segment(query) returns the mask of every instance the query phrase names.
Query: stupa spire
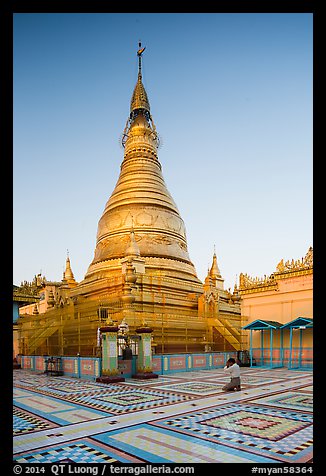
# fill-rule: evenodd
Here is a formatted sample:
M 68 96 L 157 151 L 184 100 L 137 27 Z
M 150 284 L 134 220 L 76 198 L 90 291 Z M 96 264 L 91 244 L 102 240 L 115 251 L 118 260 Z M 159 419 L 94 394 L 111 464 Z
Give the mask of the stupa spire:
M 139 48 L 137 52 L 137 54 L 139 61 L 139 66 L 138 77 L 142 78 L 141 77 L 141 70 L 142 62 L 141 64 L 142 55 L 144 51 L 147 48 L 145 47 L 142 48 L 141 42 L 139 40 Z
M 141 48 L 141 44 L 139 41 L 139 48 L 137 52 L 138 60 L 138 77 L 136 85 L 134 89 L 131 101 L 130 110 L 130 119 L 132 119 L 138 114 L 136 113 L 142 111 L 147 113 L 147 119 L 149 119 L 150 113 L 150 106 L 148 98 L 146 91 L 142 82 L 142 55 L 146 47 Z
M 72 271 L 71 266 L 69 255 L 69 251 L 67 250 L 66 266 L 63 274 L 63 278 L 62 281 L 70 286 L 74 286 L 78 283 L 75 280 L 74 275 Z
M 121 165 L 119 178 L 113 191 L 106 205 L 98 226 L 96 247 L 93 260 L 88 270 L 85 278 L 92 279 L 99 275 L 104 276 L 112 268 L 112 273 L 115 268 L 117 260 L 123 259 L 128 254 L 138 256 L 145 260 L 147 273 L 155 273 L 157 269 L 166 268 L 166 274 L 170 276 L 187 277 L 195 283 L 199 282 L 195 269 L 188 254 L 185 226 L 177 207 L 165 183 L 162 173 L 162 168 L 158 158 L 158 148 L 159 142 L 154 123 L 150 113 L 148 97 L 142 82 L 142 56 L 145 49 L 140 44 L 137 52 L 138 62 L 138 79 L 132 95 L 129 116 L 123 133 L 122 142 L 124 149 L 124 157 Z M 132 229 L 130 232 L 131 218 L 132 220 Z
M 215 250 L 215 246 L 214 244 L 214 249 L 213 260 L 212 265 L 210 269 L 210 275 L 212 278 L 221 277 L 221 275 L 217 262 L 217 258 Z
M 214 251 L 212 264 L 209 272 L 209 276 L 210 276 L 214 285 L 215 286 L 219 289 L 224 289 L 224 280 L 222 277 L 218 266 L 216 253 L 215 250 L 215 244 L 214 246 Z
M 127 149 L 134 149 L 135 146 L 139 146 L 141 142 L 145 142 L 147 146 L 151 146 L 153 154 L 156 154 L 160 142 L 153 119 L 150 113 L 150 106 L 146 90 L 142 82 L 142 55 L 146 47 L 141 48 L 141 44 L 139 41 L 139 48 L 137 52 L 138 60 L 138 78 L 132 96 L 130 106 L 130 113 L 123 132 L 121 142 L 122 146 Z

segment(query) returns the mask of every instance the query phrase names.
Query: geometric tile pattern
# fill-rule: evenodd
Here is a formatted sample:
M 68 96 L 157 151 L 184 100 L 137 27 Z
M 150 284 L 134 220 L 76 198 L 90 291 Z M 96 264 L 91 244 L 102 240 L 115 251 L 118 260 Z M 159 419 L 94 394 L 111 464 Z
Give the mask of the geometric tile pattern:
M 29 433 L 55 427 L 57 426 L 50 422 L 43 419 L 42 418 L 24 410 L 18 408 L 14 406 L 13 411 L 13 434 L 16 435 Z
M 33 389 L 37 388 L 37 392 L 47 395 L 62 396 L 67 396 L 71 394 L 79 394 L 82 392 L 94 391 L 94 385 L 100 390 L 106 387 L 102 384 L 82 381 L 79 379 L 70 379 L 66 377 L 50 377 L 43 375 L 35 375 L 34 379 L 29 376 L 25 376 L 18 380 L 14 378 L 14 386 L 21 388 Z
M 253 385 L 260 385 L 269 383 L 273 383 L 275 382 L 275 378 L 267 378 L 248 375 L 243 375 L 241 379 L 242 382 L 246 384 Z
M 103 386 L 100 387 L 98 383 L 94 390 L 94 385 L 86 383 L 82 384 L 76 385 L 76 382 L 70 383 L 61 380 L 53 384 L 48 383 L 47 385 L 37 386 L 37 393 L 43 394 L 47 396 L 51 396 L 67 398 L 72 397 L 81 393 L 94 392 L 97 388 L 99 392 L 103 390 Z M 20 385 L 21 389 L 25 387 L 32 391 L 31 385 L 25 386 Z
M 298 392 L 286 392 L 285 394 L 261 398 L 251 401 L 254 403 L 260 403 L 266 405 L 299 410 L 311 412 L 313 411 L 313 396 L 309 394 L 301 394 Z
M 242 434 L 252 435 L 257 437 L 275 441 L 303 428 L 305 428 L 309 425 L 305 422 L 299 422 L 294 420 L 286 419 L 274 415 L 258 414 L 257 412 L 241 410 L 230 414 L 214 417 L 201 422 L 201 423 L 210 427 L 230 430 Z
M 52 377 L 39 373 L 20 369 L 14 371 L 14 438 L 14 458 L 15 462 L 44 463 L 74 462 L 81 463 L 199 463 L 235 462 L 244 463 L 286 463 L 293 464 L 311 461 L 313 456 L 312 372 L 298 372 L 289 370 L 241 368 L 242 391 L 222 393 L 221 388 L 228 379 L 222 369 L 175 373 L 146 381 L 128 379 L 124 382 L 106 385 L 87 380 L 64 377 Z
M 115 451 L 111 452 L 109 449 L 104 452 L 102 448 L 95 444 L 90 440 L 83 440 L 70 444 L 66 444 L 61 446 L 57 446 L 23 455 L 20 455 L 14 458 L 14 461 L 21 463 L 51 463 L 55 462 L 64 463 L 70 462 L 77 463 L 110 463 L 117 462 Z M 130 458 L 125 454 L 125 458 L 119 458 L 125 462 L 130 462 Z
M 298 412 L 293 412 L 256 406 L 251 404 L 228 404 L 223 406 L 152 423 L 164 428 L 173 428 L 183 432 L 188 435 L 193 435 L 240 449 L 255 449 L 257 454 L 276 457 L 284 461 L 290 460 L 295 461 L 302 458 L 311 452 L 312 440 L 312 416 Z
M 82 406 L 67 402 L 61 397 L 57 399 L 53 397 L 45 397 L 43 394 L 39 395 L 35 391 L 25 390 L 23 395 L 16 395 L 20 391 L 15 391 L 14 403 L 21 411 L 25 411 L 32 415 L 36 414 L 43 419 L 53 422 L 60 426 L 72 423 L 78 423 L 84 421 L 92 420 L 108 416 L 108 413 L 92 409 L 88 409 Z
M 310 386 L 306 386 L 299 389 L 298 391 L 303 392 L 313 392 L 313 387 L 311 384 Z
M 241 375 L 241 384 L 251 385 L 254 386 L 258 386 L 263 385 L 269 383 L 274 383 L 275 381 L 276 380 L 269 377 L 260 377 L 249 375 Z M 227 377 L 223 378 L 216 379 L 221 382 L 228 382 L 230 379 Z
M 175 383 L 181 380 L 175 378 L 159 376 L 160 377 L 150 380 L 134 379 L 130 378 L 126 378 L 125 382 L 120 382 L 120 385 L 125 386 L 123 385 L 134 386 L 150 386 L 150 387 L 159 385 L 163 385 L 169 383 Z
M 305 376 L 309 373 L 304 371 L 288 370 L 282 370 L 276 369 L 272 370 L 270 369 L 266 369 L 263 373 L 265 377 L 265 375 L 269 377 L 276 378 L 284 378 L 291 379 L 300 378 L 301 376 Z
M 160 387 L 161 389 L 174 391 L 181 392 L 192 393 L 200 395 L 206 395 L 218 392 L 222 392 L 222 385 L 218 384 L 210 383 L 200 381 L 202 382 L 177 383 L 179 384 L 165 385 Z
M 231 449 L 227 446 L 201 439 L 194 436 L 183 435 L 175 432 L 150 425 L 143 424 L 120 431 L 114 431 L 98 436 L 93 437 L 112 446 L 116 446 L 125 451 L 133 454 L 137 453 L 143 460 L 152 463 L 246 463 L 254 461 L 263 463 L 270 462 L 278 462 L 272 457 L 266 457 L 259 455 L 252 455 L 247 452 L 237 448 Z
M 172 404 L 193 399 L 194 396 L 176 394 L 171 392 L 151 389 L 137 388 L 129 388 L 118 386 L 120 387 L 112 390 L 102 391 L 101 393 L 95 392 L 91 394 L 82 395 L 72 400 L 79 404 L 84 404 L 93 408 L 110 412 L 114 414 L 118 414 L 143 410 L 158 406 Z

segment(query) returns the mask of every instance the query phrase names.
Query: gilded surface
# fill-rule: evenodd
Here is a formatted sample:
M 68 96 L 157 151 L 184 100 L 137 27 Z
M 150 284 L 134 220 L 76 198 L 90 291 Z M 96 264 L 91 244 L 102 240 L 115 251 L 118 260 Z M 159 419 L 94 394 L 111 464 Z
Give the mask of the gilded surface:
M 283 259 L 277 264 L 275 272 L 268 276 L 265 275 L 262 279 L 257 277 L 253 278 L 244 273 L 240 273 L 239 280 L 239 291 L 243 292 L 249 290 L 256 291 L 269 290 L 273 288 L 277 289 L 277 279 L 282 279 L 286 277 L 311 273 L 313 269 L 313 249 L 311 246 L 303 258 L 296 260 L 288 260 L 284 263 Z
M 141 108 L 150 111 L 150 107 L 149 102 L 146 91 L 142 83 L 142 79 L 140 73 L 138 76 L 138 80 L 133 93 L 131 101 L 130 110 L 133 111 L 133 110 Z
M 157 154 L 156 130 L 151 117 L 146 115 L 149 110 L 149 102 L 139 74 L 137 83 L 131 101 L 131 117 L 129 127 L 125 132 L 125 152 L 118 181 L 106 205 L 98 226 L 96 247 L 93 260 L 84 279 L 94 275 L 97 271 L 99 262 L 103 262 L 101 269 L 102 276 L 105 267 L 110 274 L 110 260 L 124 257 L 126 245 L 132 227 L 141 256 L 146 260 L 145 264 L 150 272 L 151 263 L 147 258 L 155 257 L 175 259 L 176 263 L 170 262 L 171 272 L 175 267 L 179 277 L 181 272 L 180 261 L 186 263 L 191 269 L 194 281 L 198 282 L 195 269 L 188 254 L 185 226 L 174 201 L 165 184 Z M 133 115 L 136 109 L 138 114 Z
M 283 259 L 279 262 L 276 268 L 276 272 L 279 273 L 285 273 L 289 271 L 298 271 L 313 268 L 313 249 L 311 246 L 305 256 L 298 260 L 291 259 L 293 260 L 289 261 L 289 260 L 284 263 Z

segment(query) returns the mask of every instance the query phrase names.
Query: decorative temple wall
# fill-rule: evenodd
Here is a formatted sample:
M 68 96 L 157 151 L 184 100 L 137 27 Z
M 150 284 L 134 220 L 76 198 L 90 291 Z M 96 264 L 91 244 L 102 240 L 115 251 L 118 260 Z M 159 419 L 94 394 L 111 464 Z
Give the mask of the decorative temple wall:
M 185 354 L 153 355 L 152 362 L 153 372 L 160 375 L 178 372 L 183 372 L 201 370 L 206 370 L 224 367 L 227 360 L 231 357 L 236 358 L 236 352 L 220 352 L 219 353 Z M 64 376 L 94 380 L 101 375 L 101 358 L 66 357 L 62 357 Z M 25 370 L 37 371 L 41 372 L 45 370 L 45 356 L 19 356 L 18 361 Z M 130 378 L 137 366 L 137 356 L 133 356 L 132 360 L 124 360 L 119 358 L 118 365 L 119 373 L 125 377 Z
M 299 317 L 313 318 L 313 251 L 310 247 L 305 257 L 300 260 L 283 263 L 283 259 L 277 266 L 275 272 L 271 275 L 262 279 L 254 278 L 241 274 L 239 290 L 241 298 L 241 312 L 242 318 L 246 325 L 256 320 L 274 321 L 285 324 Z M 262 338 L 261 331 L 253 331 L 253 348 L 261 348 L 261 338 L 265 348 L 269 348 L 269 332 L 265 330 Z M 302 335 L 302 348 L 313 348 L 313 329 L 305 329 Z M 290 330 L 286 328 L 283 335 L 283 347 L 288 349 L 289 345 Z M 299 329 L 293 329 L 293 346 L 299 346 Z M 280 332 L 274 332 L 273 339 L 274 347 L 280 347 Z

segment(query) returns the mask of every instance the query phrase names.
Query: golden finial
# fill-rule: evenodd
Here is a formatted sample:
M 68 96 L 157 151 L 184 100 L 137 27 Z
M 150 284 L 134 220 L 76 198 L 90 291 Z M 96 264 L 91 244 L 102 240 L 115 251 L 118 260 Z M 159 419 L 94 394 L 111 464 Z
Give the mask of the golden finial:
M 217 258 L 215 250 L 215 246 L 214 244 L 214 248 L 213 261 L 210 270 L 210 276 L 213 277 L 221 276 L 221 275 L 217 262 Z
M 130 231 L 129 242 L 127 247 L 125 251 L 125 256 L 140 256 L 140 250 L 136 241 L 134 232 L 133 227 L 133 223 Z
M 139 64 L 138 79 L 132 96 L 130 110 L 132 115 L 134 110 L 140 109 L 144 109 L 150 113 L 150 107 L 146 91 L 142 83 L 142 74 L 141 70 L 142 66 L 141 62 L 143 51 L 144 53 L 145 47 L 141 49 L 141 43 L 139 40 L 139 48 L 137 54 L 139 60 Z M 128 129 L 127 124 L 125 129 L 124 134 L 126 134 Z
M 143 53 L 146 48 L 146 47 L 141 48 L 141 43 L 139 40 L 139 48 L 137 52 L 137 54 L 139 61 L 139 70 L 138 74 L 141 78 L 141 58 Z
M 146 48 L 146 47 L 141 48 L 141 43 L 139 40 L 139 48 L 137 52 L 137 55 L 140 56 L 141 56 L 144 51 Z

